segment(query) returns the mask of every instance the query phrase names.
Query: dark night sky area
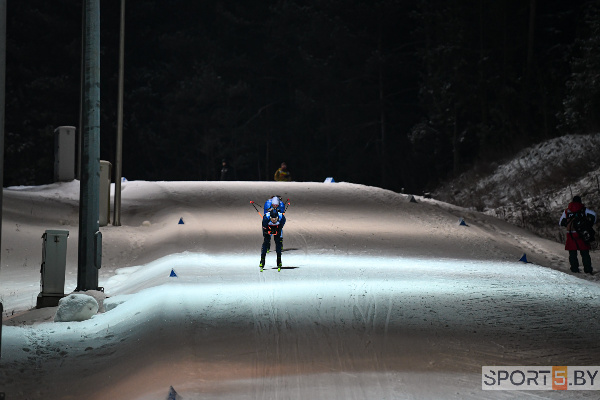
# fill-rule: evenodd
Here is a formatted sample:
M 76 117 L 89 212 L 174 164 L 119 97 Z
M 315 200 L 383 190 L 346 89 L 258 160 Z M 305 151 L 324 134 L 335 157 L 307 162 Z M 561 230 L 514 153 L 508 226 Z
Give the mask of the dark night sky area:
M 239 180 L 270 180 L 282 160 L 287 162 L 295 181 L 321 181 L 328 175 L 346 181 L 415 192 L 432 189 L 440 182 L 469 168 L 506 157 L 525 145 L 567 133 L 588 133 L 598 129 L 598 85 L 590 82 L 600 69 L 597 51 L 600 1 L 501 1 L 325 0 L 249 2 L 245 1 L 133 0 L 127 1 L 126 22 L 123 175 L 131 180 L 218 180 L 221 158 L 227 158 Z M 53 130 L 60 125 L 78 125 L 81 48 L 81 1 L 67 0 L 8 1 L 7 34 L 6 164 L 5 185 L 45 184 L 53 180 Z M 114 163 L 117 113 L 119 16 L 120 1 L 101 1 L 101 158 Z

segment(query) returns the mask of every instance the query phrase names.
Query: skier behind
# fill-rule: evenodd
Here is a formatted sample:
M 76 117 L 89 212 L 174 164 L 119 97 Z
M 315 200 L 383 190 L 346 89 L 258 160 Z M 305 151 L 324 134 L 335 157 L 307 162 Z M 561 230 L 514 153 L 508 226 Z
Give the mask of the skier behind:
M 285 213 L 285 203 L 281 200 L 280 196 L 273 196 L 267 200 L 264 205 L 264 215 L 268 214 L 271 209 L 276 209 L 278 212 Z
M 264 207 L 264 215 L 268 215 L 271 210 L 275 210 L 285 215 L 285 203 L 281 200 L 280 196 L 276 196 L 274 195 L 265 202 Z M 269 239 L 267 246 L 267 253 L 270 252 L 271 240 Z M 280 236 L 282 241 L 282 231 Z
M 285 216 L 282 213 L 275 210 L 271 210 L 270 213 L 265 215 L 262 221 L 263 237 L 264 239 L 261 251 L 260 270 L 262 271 L 264 267 L 267 250 L 270 245 L 271 235 L 273 235 L 276 247 L 278 271 L 280 271 L 282 264 L 281 258 L 282 248 L 282 230 L 286 220 Z
M 584 268 L 585 273 L 592 273 L 593 271 L 589 252 L 591 248 L 589 242 L 593 240 L 593 234 L 594 232 L 592 227 L 596 221 L 596 213 L 583 205 L 580 196 L 574 196 L 572 202 L 569 203 L 568 207 L 563 213 L 559 221 L 559 226 L 565 226 L 567 230 L 565 249 L 569 251 L 569 258 L 570 268 L 572 272 L 579 273 L 578 251 L 580 252 Z M 584 229 L 577 229 L 581 225 Z

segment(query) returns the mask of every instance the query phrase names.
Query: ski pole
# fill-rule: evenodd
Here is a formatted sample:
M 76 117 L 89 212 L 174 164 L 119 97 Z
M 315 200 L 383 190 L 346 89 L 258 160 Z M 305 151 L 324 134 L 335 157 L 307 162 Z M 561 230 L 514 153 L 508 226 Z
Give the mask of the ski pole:
M 261 217 L 261 218 L 263 217 L 259 210 L 257 209 L 254 201 L 250 201 L 250 203 Z
M 287 212 L 287 209 L 290 204 L 290 200 L 289 197 L 286 201 L 286 205 L 285 208 L 284 213 Z

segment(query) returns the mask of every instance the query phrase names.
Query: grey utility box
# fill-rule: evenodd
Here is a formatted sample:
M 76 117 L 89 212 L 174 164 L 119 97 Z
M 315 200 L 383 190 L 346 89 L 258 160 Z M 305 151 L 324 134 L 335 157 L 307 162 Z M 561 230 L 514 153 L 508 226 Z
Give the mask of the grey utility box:
M 75 180 L 76 162 L 76 154 L 75 150 L 76 138 L 76 128 L 72 126 L 62 126 L 55 129 L 54 134 L 54 153 L 55 157 L 54 166 L 54 178 L 55 182 L 63 182 Z
M 67 239 L 70 231 L 62 230 L 46 230 L 42 237 L 43 241 L 41 273 L 41 291 L 38 296 L 36 308 L 57 306 L 59 301 L 64 295 L 67 246 Z
M 99 201 L 100 201 L 99 208 L 99 226 L 107 226 L 110 221 L 110 197 L 111 177 L 111 173 L 112 165 L 109 161 L 100 160 L 100 176 Z

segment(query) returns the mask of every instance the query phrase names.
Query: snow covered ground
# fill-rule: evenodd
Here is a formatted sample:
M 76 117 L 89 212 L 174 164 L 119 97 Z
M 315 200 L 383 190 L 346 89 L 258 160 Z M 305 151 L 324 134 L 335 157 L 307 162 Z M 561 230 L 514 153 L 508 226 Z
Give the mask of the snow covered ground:
M 584 135 L 566 135 L 542 142 L 522 150 L 506 161 L 497 165 L 487 166 L 492 168 L 491 172 L 475 168 L 448 182 L 437 189 L 432 195 L 437 199 L 464 207 L 476 209 L 518 225 L 549 239 L 564 242 L 564 230 L 557 225 L 558 219 L 574 195 L 582 196 L 585 206 L 600 211 L 600 133 Z
M 99 280 L 106 293 L 91 293 L 105 305 L 92 319 L 80 322 L 53 322 L 57 307 L 33 310 L 39 290 L 42 235 L 46 229 L 69 229 L 65 294 L 76 288 L 78 182 L 5 189 L 0 292 L 5 311 L 0 364 L 0 390 L 10 399 L 166 399 L 171 385 L 183 399 L 486 399 L 533 398 L 597 398 L 597 392 L 481 391 L 481 367 L 487 365 L 599 365 L 600 297 L 599 275 L 571 275 L 562 244 L 540 238 L 497 218 L 418 196 L 415 204 L 407 196 L 376 188 L 346 183 L 206 182 L 127 182 L 123 185 L 122 227 L 103 227 L 103 263 Z M 261 202 L 274 193 L 291 200 L 284 235 L 283 270 L 275 270 L 275 254 L 268 254 L 265 272 L 258 272 L 259 250 L 262 240 L 259 216 L 248 201 Z M 594 265 L 600 271 L 600 256 L 592 254 Z M 518 261 L 525 252 L 530 263 Z M 458 225 L 462 217 L 468 226 Z

